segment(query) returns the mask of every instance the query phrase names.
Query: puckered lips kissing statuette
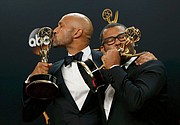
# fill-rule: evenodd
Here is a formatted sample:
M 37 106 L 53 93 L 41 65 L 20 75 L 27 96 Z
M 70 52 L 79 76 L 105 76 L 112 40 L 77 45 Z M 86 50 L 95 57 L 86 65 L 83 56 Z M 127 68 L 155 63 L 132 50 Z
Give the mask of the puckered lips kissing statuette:
M 26 88 L 25 90 L 27 94 L 31 97 L 36 99 L 45 100 L 55 98 L 58 92 L 57 79 L 53 75 L 49 74 L 36 74 L 38 75 L 33 75 L 28 78 L 26 82 Z M 37 28 L 32 31 L 29 37 L 29 45 L 34 53 L 41 56 L 41 62 L 43 62 L 47 63 L 48 61 L 48 54 L 51 47 L 52 43 L 53 30 L 49 27 L 44 27 L 40 28 Z

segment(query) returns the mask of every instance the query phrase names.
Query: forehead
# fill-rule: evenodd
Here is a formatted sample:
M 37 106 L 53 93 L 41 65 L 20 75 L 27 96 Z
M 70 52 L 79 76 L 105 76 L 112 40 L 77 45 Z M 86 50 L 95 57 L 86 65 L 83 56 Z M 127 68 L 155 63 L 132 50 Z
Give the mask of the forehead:
M 70 16 L 64 16 L 59 20 L 58 24 L 66 24 L 70 23 L 70 21 L 72 17 Z
M 104 30 L 103 35 L 105 38 L 111 36 L 115 36 L 121 33 L 124 33 L 125 29 L 124 27 L 120 26 L 113 26 L 115 27 L 111 27 L 109 28 Z

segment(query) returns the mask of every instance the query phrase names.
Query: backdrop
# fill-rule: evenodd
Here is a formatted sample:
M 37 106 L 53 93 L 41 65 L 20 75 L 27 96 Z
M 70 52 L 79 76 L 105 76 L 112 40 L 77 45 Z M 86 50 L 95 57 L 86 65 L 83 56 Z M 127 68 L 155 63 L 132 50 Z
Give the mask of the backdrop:
M 33 54 L 28 44 L 28 37 L 32 30 L 38 27 L 48 26 L 55 28 L 59 20 L 64 14 L 72 12 L 79 12 L 88 16 L 92 21 L 95 29 L 91 44 L 92 49 L 100 46 L 99 37 L 100 31 L 107 23 L 102 18 L 101 13 L 106 8 L 110 8 L 114 14 L 117 9 L 119 12 L 119 18 L 118 22 L 128 26 L 134 26 L 140 29 L 143 34 L 139 43 L 138 51 L 149 51 L 155 54 L 157 58 L 163 62 L 167 69 L 169 85 L 169 94 L 172 98 L 172 102 L 176 105 L 176 112 L 179 117 L 180 97 L 180 57 L 179 55 L 180 51 L 179 47 L 180 43 L 179 36 L 180 24 L 179 26 L 180 18 L 180 7 L 179 9 L 180 1 L 178 0 L 106 0 L 77 0 L 64 0 L 66 1 L 58 0 L 0 0 L 0 31 L 1 29 L 0 38 L 0 78 L 0 125 L 39 125 L 44 124 L 43 118 L 41 117 L 31 123 L 23 123 L 21 118 L 22 102 L 22 84 L 27 77 L 32 71 L 38 61 L 40 61 L 40 57 Z M 50 62 L 54 62 L 64 57 L 67 52 L 63 49 L 58 48 L 50 50 Z

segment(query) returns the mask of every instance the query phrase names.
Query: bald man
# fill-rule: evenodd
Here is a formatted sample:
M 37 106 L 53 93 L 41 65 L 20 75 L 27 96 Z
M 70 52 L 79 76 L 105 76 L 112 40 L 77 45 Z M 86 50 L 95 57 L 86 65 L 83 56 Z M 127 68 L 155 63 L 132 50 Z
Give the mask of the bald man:
M 58 82 L 59 93 L 55 99 L 49 100 L 44 100 L 44 101 L 31 98 L 25 93 L 24 94 L 23 103 L 24 101 L 23 114 L 23 119 L 26 123 L 32 121 L 41 115 L 46 109 L 52 101 L 54 117 L 50 116 L 50 122 L 56 125 L 102 125 L 99 111 L 97 93 L 92 93 L 89 88 L 87 84 L 92 84 L 90 80 L 88 80 L 88 76 L 80 73 L 77 62 L 76 60 L 68 64 L 65 58 L 57 62 L 52 65 L 52 64 L 41 62 L 38 63 L 31 75 L 41 74 L 45 74 L 49 73 L 56 77 Z M 80 52 L 83 52 L 82 59 L 81 61 L 84 61 L 88 59 L 92 59 L 97 65 L 102 65 L 101 59 L 102 53 L 98 51 L 90 50 L 89 44 L 91 37 L 93 33 L 93 27 L 91 22 L 89 18 L 83 14 L 77 13 L 70 13 L 62 17 L 58 23 L 58 26 L 54 29 L 53 46 L 66 48 L 67 52 L 68 52 L 68 56 L 73 56 Z

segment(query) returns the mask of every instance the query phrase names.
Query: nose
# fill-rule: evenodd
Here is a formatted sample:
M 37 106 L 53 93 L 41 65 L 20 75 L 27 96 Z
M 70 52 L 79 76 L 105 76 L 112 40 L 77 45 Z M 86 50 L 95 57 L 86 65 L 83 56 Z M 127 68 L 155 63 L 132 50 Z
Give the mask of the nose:
M 56 27 L 53 31 L 54 34 L 56 34 L 57 30 L 58 27 Z
M 56 27 L 53 31 L 53 35 L 54 37 L 57 32 L 56 28 L 57 29 Z
M 115 42 L 115 44 L 116 46 L 121 44 L 121 43 L 116 37 Z
M 121 49 L 123 52 L 125 45 L 125 44 L 120 41 L 116 38 L 115 43 L 115 45 L 117 49 Z

